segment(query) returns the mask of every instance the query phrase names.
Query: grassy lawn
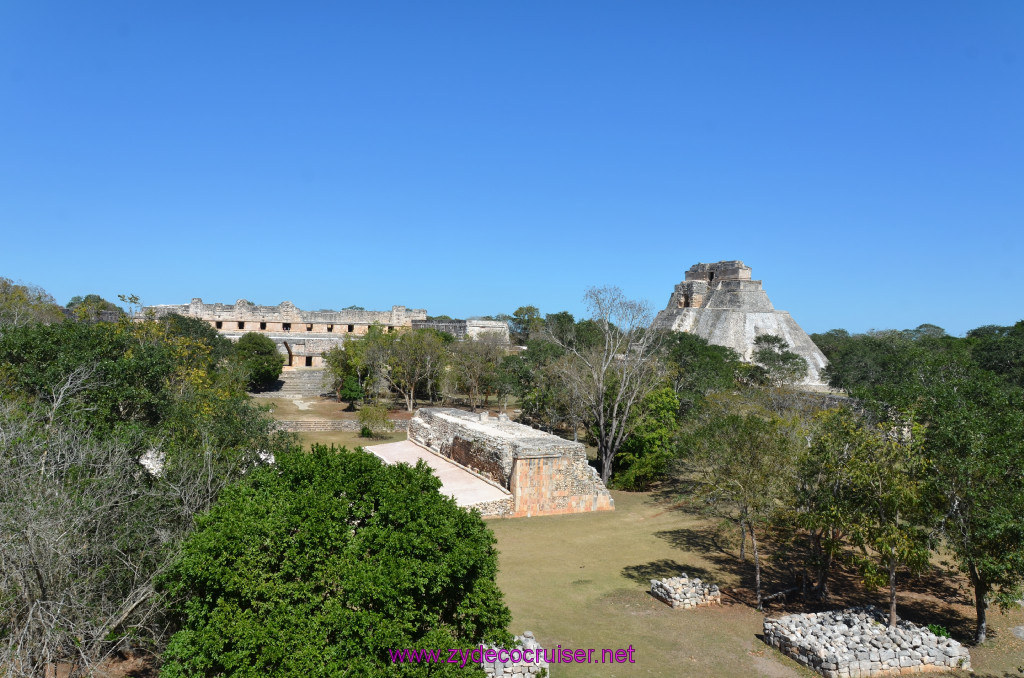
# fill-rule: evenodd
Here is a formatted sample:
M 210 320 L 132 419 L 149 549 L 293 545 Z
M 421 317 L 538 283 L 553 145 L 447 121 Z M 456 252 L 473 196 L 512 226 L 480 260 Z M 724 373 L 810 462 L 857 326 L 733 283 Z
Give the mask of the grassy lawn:
M 406 439 L 406 432 L 402 429 L 382 438 L 374 439 L 368 439 L 359 436 L 358 432 L 343 431 L 339 432 L 320 432 L 298 433 L 302 446 L 308 446 L 315 443 L 327 445 L 333 444 L 337 446 L 344 446 L 350 449 L 386 443 L 401 441 Z
M 500 555 L 499 584 L 513 613 L 512 633 L 533 630 L 543 647 L 594 648 L 635 648 L 636 664 L 606 665 L 556 665 L 552 674 L 557 678 L 577 676 L 818 676 L 760 642 L 763 615 L 745 603 L 750 592 L 742 588 L 751 568 L 741 563 L 730 548 L 720 548 L 706 519 L 673 509 L 646 493 L 614 492 L 616 510 L 612 512 L 488 521 L 497 538 Z M 977 676 L 1018 676 L 1017 667 L 1024 664 L 1024 641 L 1015 638 L 1009 629 L 1024 623 L 1024 609 L 1004 615 L 995 610 L 989 612 L 993 639 L 983 647 L 970 649 Z M 723 586 L 723 606 L 675 611 L 649 595 L 649 579 L 672 576 L 682 571 Z M 948 598 L 919 599 L 903 613 L 912 620 L 914 613 L 942 606 L 946 614 L 965 616 L 969 628 L 972 608 L 961 600 L 951 607 Z M 886 593 L 862 594 L 881 606 Z

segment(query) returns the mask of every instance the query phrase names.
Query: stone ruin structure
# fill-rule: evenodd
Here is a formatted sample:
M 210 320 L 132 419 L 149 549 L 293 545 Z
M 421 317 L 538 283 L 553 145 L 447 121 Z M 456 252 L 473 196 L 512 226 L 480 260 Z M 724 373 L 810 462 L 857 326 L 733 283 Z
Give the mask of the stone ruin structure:
M 241 298 L 234 304 L 207 304 L 200 298 L 193 298 L 190 304 L 149 306 L 142 309 L 139 318 L 151 314 L 157 318 L 172 313 L 204 320 L 224 336 L 235 341 L 247 332 L 262 333 L 273 339 L 286 360 L 285 369 L 304 367 L 324 367 L 323 354 L 348 339 L 365 335 L 373 325 L 378 325 L 386 332 L 400 331 L 404 328 L 430 327 L 451 333 L 460 339 L 479 339 L 489 335 L 506 344 L 510 343 L 507 323 L 499 321 L 473 320 L 454 320 L 442 323 L 427 321 L 426 309 L 409 309 L 404 306 L 392 306 L 391 311 L 369 311 L 357 309 L 306 311 L 299 309 L 291 302 L 285 301 L 275 306 L 257 305 Z
M 286 359 L 285 368 L 324 366 L 322 354 L 349 338 L 365 335 L 373 324 L 380 325 L 386 333 L 411 327 L 412 321 L 426 319 L 426 309 L 408 309 L 404 306 L 393 306 L 391 311 L 370 311 L 354 309 L 309 311 L 300 310 L 291 302 L 285 301 L 275 306 L 257 305 L 241 298 L 234 304 L 207 304 L 200 298 L 193 298 L 190 304 L 149 306 L 143 309 L 141 315 L 151 313 L 157 318 L 172 313 L 204 320 L 229 339 L 236 340 L 245 333 L 254 332 L 264 334 L 273 339 Z
M 968 649 L 950 638 L 937 636 L 928 629 L 901 620 L 894 629 L 887 626 L 888 616 L 875 608 L 865 607 L 816 613 L 795 614 L 777 618 L 764 618 L 764 642 L 828 678 L 857 678 L 972 669 Z
M 424 320 L 412 320 L 413 329 L 424 328 L 435 329 L 452 335 L 459 339 L 467 338 L 478 340 L 489 336 L 494 338 L 501 344 L 510 344 L 510 334 L 507 322 L 489 320 L 473 319 L 463 320 L 453 319 L 444 321 Z
M 827 364 L 827 359 L 806 333 L 786 311 L 776 310 L 762 287 L 762 281 L 751 279 L 752 269 L 740 260 L 695 264 L 686 272 L 684 281 L 676 285 L 666 308 L 658 313 L 651 327 L 696 334 L 713 344 L 729 347 L 736 351 L 742 360 L 752 362 L 755 337 L 762 334 L 778 335 L 789 344 L 791 350 L 805 359 L 808 365 L 808 375 L 801 383 L 807 386 L 825 386 L 820 374 Z
M 450 460 L 511 492 L 510 504 L 494 515 L 518 517 L 585 512 L 614 509 L 613 499 L 594 468 L 587 463 L 583 444 L 566 440 L 511 421 L 504 415 L 494 418 L 485 413 L 474 413 L 448 408 L 425 408 L 418 410 L 409 424 L 407 439 Z
M 708 584 L 697 578 L 690 578 L 684 573 L 680 576 L 657 580 L 651 579 L 651 595 L 674 608 L 681 608 L 688 609 L 694 607 L 721 604 L 721 593 L 717 584 Z

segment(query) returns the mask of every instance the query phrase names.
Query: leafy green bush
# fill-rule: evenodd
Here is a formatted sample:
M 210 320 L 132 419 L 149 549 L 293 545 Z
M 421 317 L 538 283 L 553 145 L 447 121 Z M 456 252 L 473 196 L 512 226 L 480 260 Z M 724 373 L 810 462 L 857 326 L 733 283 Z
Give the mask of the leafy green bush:
M 364 425 L 360 430 L 359 437 L 368 438 L 374 438 L 375 436 L 374 432 L 367 426 Z
M 425 464 L 387 466 L 370 454 L 314 445 L 309 453 L 296 449 L 279 454 L 275 468 L 260 468 L 224 493 L 184 545 L 182 555 L 162 581 L 181 625 L 167 649 L 161 676 L 271 676 L 282 677 L 429 675 L 460 676 L 478 675 L 479 667 L 423 664 L 391 665 L 388 648 L 471 648 L 482 642 L 509 643 L 510 614 L 495 583 L 497 561 L 493 536 L 477 513 L 458 508 L 453 500 L 438 493 L 440 483 Z
M 358 420 L 362 427 L 360 435 L 364 437 L 381 437 L 385 434 L 394 431 L 394 423 L 389 419 L 387 408 L 379 405 L 367 405 L 360 410 L 358 416 Z M 362 432 L 369 429 L 369 436 Z
M 937 624 L 928 624 L 927 627 L 932 633 L 939 637 L 950 638 L 950 633 L 944 626 Z

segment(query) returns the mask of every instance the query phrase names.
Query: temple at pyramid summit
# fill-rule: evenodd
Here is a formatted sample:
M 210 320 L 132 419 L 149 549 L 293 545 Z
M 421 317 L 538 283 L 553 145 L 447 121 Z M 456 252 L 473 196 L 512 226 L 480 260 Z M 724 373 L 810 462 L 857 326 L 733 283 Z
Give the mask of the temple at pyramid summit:
M 825 386 L 821 374 L 827 363 L 825 356 L 788 312 L 775 309 L 762 287 L 762 281 L 751 279 L 752 269 L 741 261 L 722 261 L 714 263 L 697 263 L 685 273 L 685 280 L 676 285 L 667 307 L 656 315 L 652 327 L 697 334 L 710 343 L 729 347 L 736 351 L 744 361 L 751 362 L 755 337 L 762 334 L 778 335 L 789 344 L 791 350 L 804 358 L 808 364 L 808 375 L 801 383 L 807 386 Z

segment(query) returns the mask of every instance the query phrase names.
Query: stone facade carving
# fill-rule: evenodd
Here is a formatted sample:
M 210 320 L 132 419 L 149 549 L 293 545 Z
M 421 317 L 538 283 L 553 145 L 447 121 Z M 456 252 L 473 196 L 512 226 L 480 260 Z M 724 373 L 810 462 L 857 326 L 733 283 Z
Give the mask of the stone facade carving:
M 142 310 L 142 314 L 152 313 L 156 317 L 174 313 L 203 320 L 233 341 L 248 332 L 263 333 L 273 339 L 286 359 L 286 367 L 323 367 L 322 354 L 349 338 L 365 335 L 371 325 L 378 324 L 387 332 L 411 327 L 414 320 L 426 320 L 426 309 L 408 309 L 404 306 L 393 306 L 391 311 L 369 311 L 356 309 L 303 311 L 287 300 L 275 306 L 257 305 L 241 298 L 234 304 L 206 304 L 199 298 L 193 298 L 189 304 L 148 306 Z
M 676 285 L 666 308 L 657 314 L 652 327 L 697 334 L 711 343 L 732 348 L 746 361 L 752 361 L 755 337 L 763 333 L 781 337 L 788 343 L 792 351 L 802 356 L 808 363 L 808 375 L 802 383 L 807 386 L 825 386 L 820 374 L 827 364 L 826 358 L 806 333 L 786 311 L 776 310 L 762 288 L 762 281 L 751 279 L 752 269 L 740 261 L 735 260 L 712 263 L 697 263 L 685 273 L 685 280 Z
M 498 418 L 489 417 L 486 413 L 473 413 L 447 408 L 422 408 L 409 423 L 408 434 L 409 439 L 450 459 L 509 490 L 514 497 L 510 517 L 613 510 L 614 502 L 595 469 L 587 463 L 584 446 L 511 421 L 503 415 Z

